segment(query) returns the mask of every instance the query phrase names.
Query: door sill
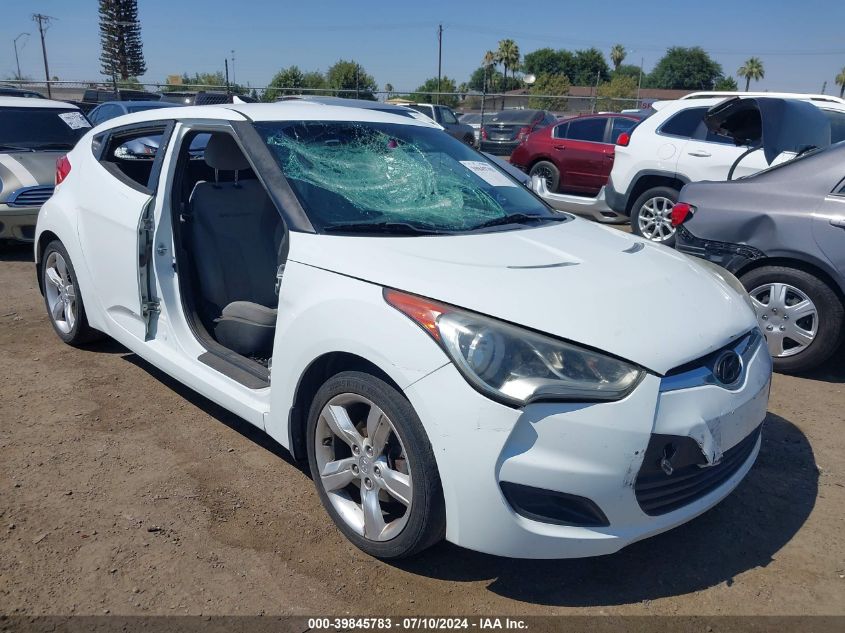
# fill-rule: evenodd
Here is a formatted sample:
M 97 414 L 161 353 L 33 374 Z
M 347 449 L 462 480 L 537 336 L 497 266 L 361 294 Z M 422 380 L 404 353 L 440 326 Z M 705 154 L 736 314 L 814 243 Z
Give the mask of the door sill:
M 210 350 L 200 355 L 197 360 L 244 386 L 250 389 L 262 389 L 270 386 L 270 372 L 266 367 L 224 348 L 222 351 Z

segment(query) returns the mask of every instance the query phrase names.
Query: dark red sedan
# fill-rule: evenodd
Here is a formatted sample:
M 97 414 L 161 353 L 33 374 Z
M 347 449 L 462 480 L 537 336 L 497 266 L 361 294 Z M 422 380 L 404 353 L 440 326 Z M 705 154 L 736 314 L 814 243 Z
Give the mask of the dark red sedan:
M 614 154 L 614 145 L 620 134 L 630 131 L 643 118 L 633 114 L 604 113 L 578 116 L 560 121 L 531 134 L 512 152 L 510 162 L 530 174 L 544 177 L 549 192 L 560 192 L 595 196 L 607 182 L 613 164 Z

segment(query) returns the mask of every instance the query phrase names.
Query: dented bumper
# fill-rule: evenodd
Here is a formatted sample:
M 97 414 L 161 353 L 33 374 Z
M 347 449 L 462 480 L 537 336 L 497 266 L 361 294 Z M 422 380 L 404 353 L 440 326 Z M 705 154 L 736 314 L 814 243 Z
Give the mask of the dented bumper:
M 567 558 L 610 554 L 629 544 L 677 526 L 708 510 L 731 492 L 751 468 L 760 447 L 759 429 L 766 414 L 772 363 L 764 345 L 757 342 L 744 363 L 742 379 L 730 389 L 707 381 L 666 389 L 665 379 L 649 374 L 625 400 L 606 403 L 536 403 L 517 410 L 493 402 L 468 387 L 456 391 L 455 384 L 465 384 L 452 365 L 445 366 L 405 390 L 426 427 L 433 425 L 438 432 L 431 433 L 447 505 L 447 539 L 463 547 L 498 555 L 529 558 Z M 656 483 L 674 493 L 687 489 L 685 481 L 700 488 L 677 504 L 664 504 L 656 514 L 642 499 L 641 485 Z M 445 402 L 439 394 L 448 392 L 457 394 Z

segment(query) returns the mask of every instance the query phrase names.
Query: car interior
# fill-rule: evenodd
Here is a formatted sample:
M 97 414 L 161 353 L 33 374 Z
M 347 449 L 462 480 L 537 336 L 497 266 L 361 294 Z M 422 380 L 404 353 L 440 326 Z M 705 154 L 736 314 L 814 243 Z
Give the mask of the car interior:
M 187 137 L 182 144 L 174 182 L 173 201 L 179 212 L 174 214 L 174 235 L 177 246 L 177 266 L 185 311 L 197 335 L 211 352 L 220 352 L 221 347 L 267 368 L 272 353 L 278 302 L 278 277 L 285 263 L 282 248 L 284 232 L 281 216 L 234 138 L 226 132 L 210 134 L 202 160 L 191 159 L 189 148 L 194 134 Z

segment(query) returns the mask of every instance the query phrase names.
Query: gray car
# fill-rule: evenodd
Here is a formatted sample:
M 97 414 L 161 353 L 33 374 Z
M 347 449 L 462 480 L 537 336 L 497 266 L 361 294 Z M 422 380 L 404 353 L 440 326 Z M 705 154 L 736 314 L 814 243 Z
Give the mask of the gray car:
M 100 104 L 88 113 L 88 118 L 93 125 L 98 125 L 113 118 L 127 114 L 153 109 L 168 107 L 177 107 L 181 104 L 168 102 L 150 100 L 148 101 L 111 101 Z
M 407 106 L 424 114 L 439 124 L 445 129 L 447 133 L 471 146 L 475 145 L 476 141 L 476 136 L 472 127 L 463 122 L 459 121 L 458 117 L 452 109 L 446 106 L 441 105 L 416 103 Z
M 835 353 L 845 336 L 843 298 L 845 294 L 845 145 L 844 141 L 824 148 L 807 151 L 791 161 L 739 180 L 726 182 L 702 182 L 685 185 L 673 213 L 673 223 L 677 225 L 676 248 L 682 252 L 704 258 L 723 267 L 738 277 L 748 291 L 777 370 L 788 372 L 804 371 L 819 365 Z

